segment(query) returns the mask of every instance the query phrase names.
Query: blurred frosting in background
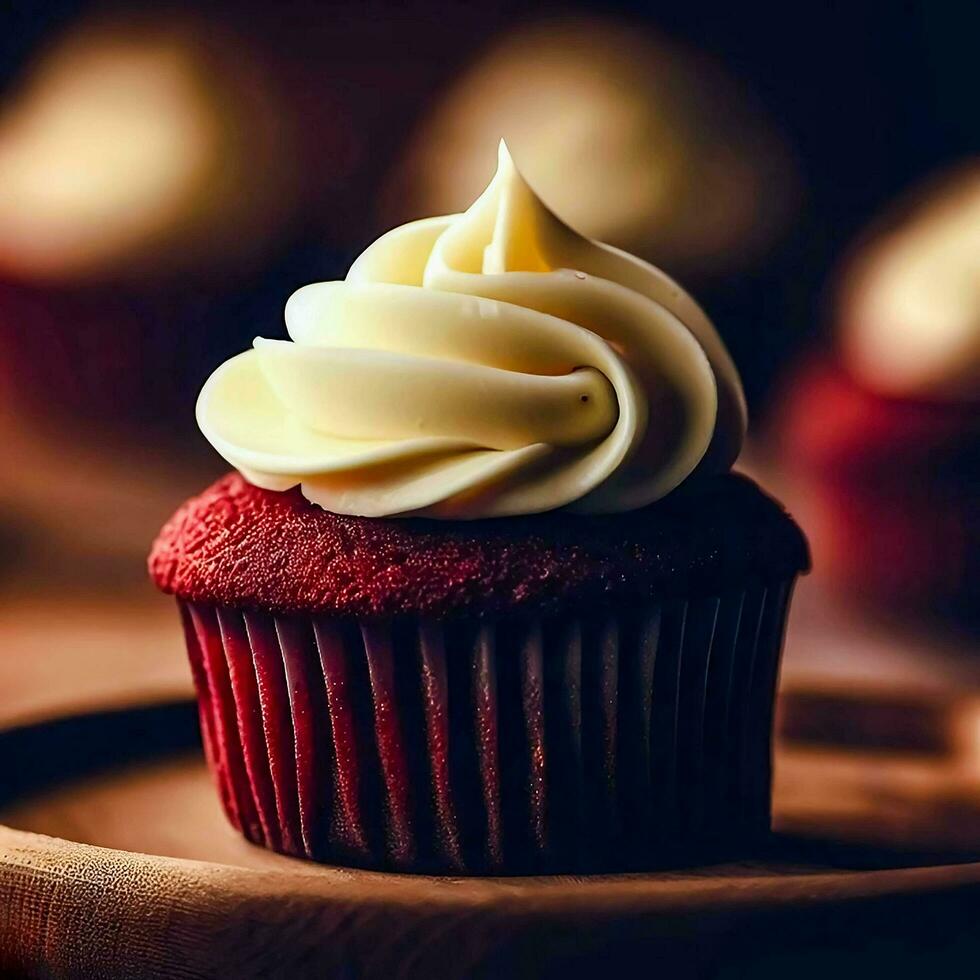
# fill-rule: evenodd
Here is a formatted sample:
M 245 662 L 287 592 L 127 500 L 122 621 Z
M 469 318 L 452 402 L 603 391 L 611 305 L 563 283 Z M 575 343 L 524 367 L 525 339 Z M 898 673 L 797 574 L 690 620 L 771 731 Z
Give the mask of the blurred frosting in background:
M 646 257 L 681 275 L 708 276 L 747 267 L 770 247 L 791 218 L 798 202 L 799 178 L 791 152 L 746 92 L 710 60 L 638 25 L 592 16 L 565 16 L 517 27 L 499 37 L 455 80 L 420 125 L 388 182 L 382 224 L 392 225 L 420 215 L 461 212 L 488 181 L 496 142 L 504 135 L 528 179 L 575 230 Z
M 980 159 L 937 177 L 888 212 L 878 223 L 848 269 L 840 303 L 839 324 L 844 360 L 860 383 L 884 395 L 937 401 L 980 400 Z
M 254 261 L 268 252 L 299 205 L 296 144 L 288 118 L 277 111 L 275 86 L 253 51 L 234 34 L 187 15 L 161 17 L 146 13 L 85 21 L 41 52 L 0 113 L 0 272 L 19 279 L 53 282 L 130 279 L 157 280 L 176 274 L 200 276 Z
M 433 32 L 427 4 L 339 1 L 328 10 L 313 2 L 290 3 L 288 13 L 271 4 L 128 5 L 81 17 L 35 53 L 0 105 L 0 276 L 47 283 L 125 281 L 144 287 L 175 276 L 221 287 L 255 273 L 270 255 L 301 238 L 348 248 L 375 230 L 365 218 L 389 159 L 428 99 L 500 17 L 495 8 L 447 10 Z

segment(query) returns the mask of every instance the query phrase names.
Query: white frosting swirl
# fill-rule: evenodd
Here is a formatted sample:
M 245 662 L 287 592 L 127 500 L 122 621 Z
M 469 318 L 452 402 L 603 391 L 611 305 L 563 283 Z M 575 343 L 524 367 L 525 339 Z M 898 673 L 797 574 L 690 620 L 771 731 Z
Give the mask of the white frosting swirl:
M 636 509 L 665 495 L 695 471 L 728 469 L 739 451 L 747 420 L 738 374 L 717 334 L 695 301 L 660 270 L 624 252 L 575 234 L 546 208 L 519 174 L 502 142 L 497 173 L 481 197 L 463 214 L 416 221 L 385 234 L 355 261 L 345 281 L 312 284 L 297 290 L 285 307 L 290 342 L 256 339 L 253 349 L 226 362 L 208 379 L 197 404 L 198 425 L 217 451 L 256 485 L 275 490 L 300 484 L 305 497 L 334 512 L 368 516 L 421 515 L 460 519 L 542 512 L 564 507 L 592 513 Z

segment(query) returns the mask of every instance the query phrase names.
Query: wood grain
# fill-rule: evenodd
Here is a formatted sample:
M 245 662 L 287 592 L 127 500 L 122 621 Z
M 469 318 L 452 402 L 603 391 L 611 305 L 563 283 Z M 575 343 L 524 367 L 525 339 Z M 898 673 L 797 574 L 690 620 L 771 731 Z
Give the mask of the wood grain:
M 35 976 L 97 977 L 183 977 L 362 976 L 366 977 L 585 976 L 600 962 L 609 970 L 656 962 L 671 969 L 669 976 L 697 976 L 709 970 L 778 961 L 786 968 L 819 947 L 822 959 L 845 953 L 858 936 L 865 949 L 849 957 L 848 965 L 882 963 L 867 950 L 890 943 L 916 962 L 928 950 L 976 948 L 978 941 L 972 918 L 980 898 L 980 865 L 848 873 L 839 871 L 774 874 L 754 868 L 714 868 L 695 874 L 579 880 L 438 880 L 329 870 L 263 871 L 118 852 L 4 829 L 0 833 L 4 910 L 0 918 L 0 945 L 7 970 Z

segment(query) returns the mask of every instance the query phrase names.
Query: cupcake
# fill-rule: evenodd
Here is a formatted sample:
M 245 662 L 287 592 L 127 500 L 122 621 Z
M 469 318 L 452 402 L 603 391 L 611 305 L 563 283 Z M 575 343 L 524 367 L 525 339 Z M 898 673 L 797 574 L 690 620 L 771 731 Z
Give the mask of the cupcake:
M 695 302 L 661 271 L 625 253 L 576 235 L 538 200 L 501 145 L 499 168 L 487 189 L 464 214 L 418 221 L 387 233 L 356 260 L 345 281 L 299 289 L 285 307 L 291 342 L 263 341 L 219 367 L 201 392 L 196 415 L 206 438 L 237 471 L 184 505 L 164 527 L 149 557 L 154 582 L 178 600 L 198 695 L 205 748 L 228 818 L 250 840 L 278 851 L 322 861 L 383 869 L 452 873 L 564 872 L 648 867 L 744 849 L 768 830 L 772 707 L 786 610 L 795 576 L 807 566 L 806 542 L 782 508 L 746 479 L 728 472 L 739 450 L 747 417 L 738 376 L 716 332 Z
M 821 572 L 838 589 L 894 611 L 909 609 L 977 625 L 980 572 L 980 515 L 976 491 L 980 465 L 980 167 L 976 164 L 945 174 L 884 215 L 844 264 L 836 305 L 837 350 L 812 361 L 794 377 L 782 418 L 784 454 L 812 513 L 814 546 Z

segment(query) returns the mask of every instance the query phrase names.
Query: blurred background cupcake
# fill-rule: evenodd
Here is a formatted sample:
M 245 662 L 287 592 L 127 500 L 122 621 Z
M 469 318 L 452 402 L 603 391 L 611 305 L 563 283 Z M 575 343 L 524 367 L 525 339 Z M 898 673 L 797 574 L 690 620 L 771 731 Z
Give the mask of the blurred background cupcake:
M 980 475 L 980 164 L 972 161 L 945 172 L 916 188 L 872 224 L 843 264 L 834 302 L 836 352 L 816 356 L 791 384 L 783 441 L 791 467 L 808 489 L 806 495 L 820 525 L 818 561 L 827 577 L 845 590 L 888 607 L 976 622 L 980 583 L 980 506 L 977 492 Z

